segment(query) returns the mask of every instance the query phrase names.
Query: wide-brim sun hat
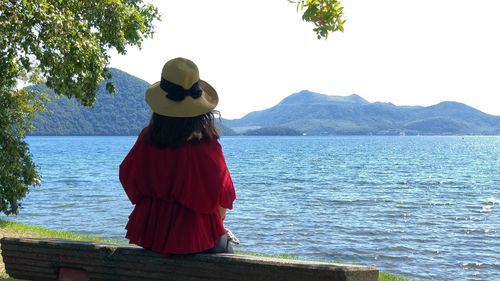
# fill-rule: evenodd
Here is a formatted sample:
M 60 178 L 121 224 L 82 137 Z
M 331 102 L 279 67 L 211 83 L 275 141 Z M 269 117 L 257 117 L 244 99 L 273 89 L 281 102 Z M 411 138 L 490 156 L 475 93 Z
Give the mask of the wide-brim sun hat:
M 174 117 L 195 117 L 212 111 L 217 105 L 219 100 L 216 90 L 209 84 L 205 81 L 200 79 L 199 70 L 195 63 L 188 59 L 178 57 L 168 61 L 162 69 L 161 80 L 151 85 L 145 92 L 145 100 L 154 113 L 165 116 Z

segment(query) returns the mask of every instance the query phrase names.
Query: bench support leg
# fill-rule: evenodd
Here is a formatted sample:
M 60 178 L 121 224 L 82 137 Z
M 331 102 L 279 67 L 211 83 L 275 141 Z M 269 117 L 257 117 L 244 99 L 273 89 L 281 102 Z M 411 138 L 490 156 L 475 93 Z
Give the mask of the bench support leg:
M 90 279 L 87 272 L 83 270 L 79 270 L 67 268 L 60 268 L 59 273 L 58 281 L 90 281 Z

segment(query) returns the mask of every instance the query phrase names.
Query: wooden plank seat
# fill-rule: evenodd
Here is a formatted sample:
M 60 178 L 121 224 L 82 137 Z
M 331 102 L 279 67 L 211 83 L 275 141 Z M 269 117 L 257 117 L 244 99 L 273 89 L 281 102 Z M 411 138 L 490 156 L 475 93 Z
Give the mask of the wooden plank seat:
M 378 277 L 378 271 L 375 267 L 272 258 L 233 254 L 211 254 L 179 255 L 166 257 L 134 245 L 107 244 L 56 239 L 12 238 L 5 237 L 0 240 L 3 259 L 7 273 L 13 278 L 29 280 L 55 280 L 74 281 L 97 280 L 239 280 L 291 280 L 376 281 Z

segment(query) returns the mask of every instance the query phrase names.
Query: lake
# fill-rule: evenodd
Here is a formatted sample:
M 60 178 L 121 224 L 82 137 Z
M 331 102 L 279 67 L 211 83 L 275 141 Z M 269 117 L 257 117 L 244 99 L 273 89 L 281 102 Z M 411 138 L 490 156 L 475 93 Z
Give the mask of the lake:
M 287 253 L 304 259 L 323 260 L 335 260 L 376 266 L 383 271 L 420 280 L 500 280 L 500 137 L 392 137 L 372 136 L 334 137 L 223 137 L 221 142 L 237 192 L 238 198 L 225 224 L 242 240 L 238 250 L 265 253 Z M 118 179 L 118 166 L 134 142 L 136 137 L 31 137 L 26 138 L 42 176 L 42 186 L 35 189 L 25 198 L 20 215 L 8 219 L 55 229 L 124 240 L 124 226 L 132 208 L 123 191 Z

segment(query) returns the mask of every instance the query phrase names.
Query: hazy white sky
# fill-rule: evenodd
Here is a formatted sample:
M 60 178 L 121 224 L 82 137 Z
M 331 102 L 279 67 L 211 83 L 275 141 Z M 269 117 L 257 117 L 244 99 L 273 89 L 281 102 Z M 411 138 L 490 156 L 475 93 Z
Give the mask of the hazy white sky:
M 318 40 L 312 30 L 313 26 L 302 21 L 294 6 L 286 0 L 254 0 L 250 1 L 232 0 L 157 0 L 152 2 L 160 9 L 164 21 L 156 23 L 157 31 L 154 38 L 144 42 L 142 49 L 130 48 L 125 57 L 112 53 L 111 65 L 152 83 L 159 80 L 163 64 L 169 59 L 180 56 L 192 59 L 199 67 L 201 77 L 217 89 L 220 99 L 219 108 L 224 118 L 239 118 L 249 112 L 269 108 L 290 94 L 306 89 L 324 94 L 344 96 L 355 93 L 370 101 L 392 102 L 397 105 L 431 105 L 447 100 L 465 103 L 489 114 L 500 115 L 500 0 L 413 0 L 344 0 L 346 24 L 344 33 L 334 33 L 326 40 Z

